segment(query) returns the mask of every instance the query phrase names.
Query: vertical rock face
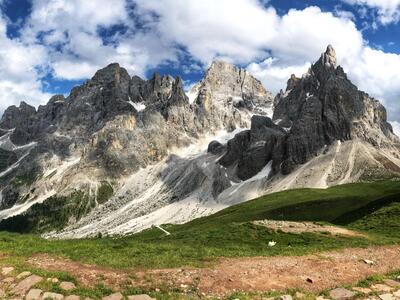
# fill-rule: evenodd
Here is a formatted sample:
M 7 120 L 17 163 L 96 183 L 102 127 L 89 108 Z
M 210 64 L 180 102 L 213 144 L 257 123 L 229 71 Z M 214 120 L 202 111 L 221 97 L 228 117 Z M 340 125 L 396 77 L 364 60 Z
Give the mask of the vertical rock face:
M 323 149 L 337 141 L 345 141 L 358 139 L 378 147 L 384 147 L 399 143 L 397 137 L 393 134 L 392 129 L 386 118 L 386 110 L 379 102 L 360 91 L 350 81 L 342 68 L 337 65 L 335 50 L 329 45 L 318 61 L 314 64 L 302 78 L 296 78 L 293 74 L 288 81 L 286 91 L 278 94 L 274 101 L 275 105 L 273 117 L 273 121 L 279 128 L 273 136 L 264 137 L 257 128 L 260 121 L 256 119 L 252 119 L 252 127 L 249 133 L 241 133 L 247 136 L 257 136 L 259 140 L 253 138 L 252 142 L 247 138 L 246 146 L 234 147 L 236 152 L 234 158 L 229 150 L 229 145 L 243 140 L 242 136 L 238 136 L 228 143 L 228 152 L 220 161 L 225 166 L 236 163 L 239 167 L 238 176 L 242 179 L 247 179 L 256 173 L 269 161 L 273 161 L 272 174 L 280 173 L 289 174 L 298 166 L 307 162 L 319 154 Z M 262 121 L 270 125 L 267 130 L 263 128 L 262 132 L 271 132 L 273 122 L 269 121 Z M 260 150 L 260 139 L 266 145 L 268 145 L 266 149 Z M 273 157 L 270 153 L 271 143 L 273 147 Z M 255 166 L 252 161 L 261 162 Z
M 141 102 L 154 103 L 158 101 L 164 102 L 170 97 L 172 90 L 173 85 L 175 81 L 174 78 L 168 75 L 162 77 L 159 73 L 154 73 L 153 77 L 149 81 L 145 81 L 136 76 L 133 77 L 130 91 L 132 96 L 132 101 L 137 102 Z
M 24 103 L 17 107 L 9 107 L 0 122 L 4 143 L 0 143 L 0 148 L 7 146 L 8 152 L 2 153 L 4 165 L 0 171 L 0 190 L 3 197 L 0 202 L 0 220 L 14 214 L 16 210 L 22 212 L 28 210 L 27 215 L 34 215 L 43 206 L 48 207 L 46 202 L 30 209 L 37 201 L 54 201 L 61 212 L 64 205 L 79 205 L 75 210 L 87 212 L 104 202 L 102 188 L 112 184 L 115 193 L 129 176 L 133 176 L 139 171 L 164 162 L 173 150 L 190 146 L 206 136 L 221 130 L 231 131 L 249 125 L 251 116 L 256 109 L 264 110 L 272 105 L 272 98 L 262 85 L 245 71 L 223 62 L 217 62 L 210 67 L 205 78 L 198 86 L 202 87 L 196 95 L 197 101 L 191 101 L 184 91 L 181 77 L 162 76 L 156 72 L 148 81 L 135 76 L 130 77 L 127 71 L 118 64 L 111 64 L 100 70 L 88 81 L 72 90 L 67 99 L 60 95 L 55 96 L 46 104 L 36 109 Z M 229 182 L 216 167 L 215 174 L 208 173 L 194 163 L 184 162 L 191 171 L 183 172 L 185 165 L 178 165 L 177 171 L 170 168 L 163 174 L 149 174 L 151 178 L 165 178 L 166 192 L 154 196 L 154 201 L 143 206 L 142 210 L 148 212 L 168 203 L 178 201 L 202 186 L 205 180 L 209 180 L 210 192 L 200 200 L 209 199 L 210 195 L 217 196 Z M 127 201 L 132 201 L 131 193 L 138 194 L 144 184 L 140 184 L 110 205 L 112 209 Z M 83 216 L 74 214 L 65 221 L 67 225 Z M 75 201 L 78 192 L 82 204 L 70 203 Z M 23 182 L 16 184 L 16 178 L 24 178 Z M 8 170 L 7 176 L 2 176 L 2 169 Z M 19 144 L 25 151 L 19 150 Z
M 31 140 L 33 135 L 36 134 L 37 129 L 32 125 L 33 121 L 36 114 L 36 109 L 22 101 L 19 107 L 11 106 L 5 110 L 5 111 L 0 122 L 2 129 L 16 129 L 13 135 L 13 141 L 18 144 L 22 144 L 26 143 Z
M 261 171 L 268 162 L 274 158 L 280 151 L 279 147 L 286 133 L 285 130 L 273 123 L 270 118 L 262 116 L 253 116 L 251 120 L 251 129 L 242 132 L 236 135 L 234 139 L 230 140 L 227 145 L 227 151 L 223 157 L 218 161 L 225 167 L 229 167 L 237 163 L 237 175 L 242 181 L 252 177 Z
M 327 50 L 302 78 L 293 80 L 289 83 L 288 88 L 289 93 L 279 99 L 274 112 L 273 120 L 284 127 L 291 128 L 286 140 L 282 169 L 283 174 L 291 172 L 296 165 L 304 163 L 317 154 L 319 150 L 337 140 L 342 141 L 359 138 L 377 146 L 392 141 L 394 137 L 391 127 L 387 122 L 385 109 L 378 101 L 359 91 L 348 79 L 342 68 L 336 65 L 336 54 L 332 46 L 328 46 Z
M 106 67 L 96 72 L 93 78 L 81 86 L 74 88 L 67 99 L 68 106 L 59 125 L 60 129 L 70 130 L 79 126 L 82 134 L 90 134 L 102 128 L 106 122 L 123 112 L 134 111 L 134 108 L 128 103 L 129 91 L 131 80 L 128 72 L 117 64 L 111 64 Z
M 256 79 L 244 69 L 242 69 L 222 61 L 214 61 L 208 70 L 204 79 L 192 89 L 191 93 L 198 95 L 195 100 L 207 110 L 210 110 L 210 100 L 217 107 L 223 107 L 229 105 L 239 108 L 245 108 L 249 110 L 254 110 L 259 113 L 262 113 L 272 105 L 273 97 L 271 93 L 265 90 L 260 81 Z

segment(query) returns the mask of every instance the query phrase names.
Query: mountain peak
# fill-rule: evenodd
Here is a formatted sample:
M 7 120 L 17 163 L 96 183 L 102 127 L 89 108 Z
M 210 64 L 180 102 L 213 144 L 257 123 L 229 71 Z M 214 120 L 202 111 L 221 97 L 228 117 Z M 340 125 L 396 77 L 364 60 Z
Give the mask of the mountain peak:
M 212 61 L 212 62 L 210 66 L 210 69 L 221 69 L 229 67 L 235 67 L 234 65 L 225 61 L 221 60 L 216 60 Z
M 322 54 L 321 59 L 324 65 L 328 67 L 333 67 L 335 68 L 337 63 L 336 52 L 332 45 L 328 45 L 326 50 L 325 53 Z
M 104 68 L 97 71 L 92 79 L 93 82 L 105 84 L 105 83 L 114 82 L 112 81 L 120 82 L 121 79 L 130 80 L 130 77 L 126 69 L 122 68 L 118 63 L 112 63 L 110 64 Z
M 211 64 L 207 71 L 203 80 L 193 87 L 190 93 L 192 98 L 197 99 L 198 103 L 202 103 L 208 111 L 210 99 L 212 99 L 213 104 L 221 107 L 232 106 L 238 109 L 245 108 L 251 111 L 257 107 L 270 107 L 273 101 L 273 95 L 262 86 L 261 82 L 248 73 L 247 70 L 236 66 L 228 62 L 220 60 L 214 60 Z M 263 110 L 256 113 L 265 114 Z
M 332 45 L 330 43 L 327 47 L 326 52 L 325 50 L 325 54 L 333 56 L 336 56 L 336 52 Z
M 213 80 L 222 76 L 235 76 L 236 73 L 245 73 L 245 70 L 238 68 L 234 65 L 225 61 L 219 60 L 214 60 L 211 64 L 206 73 L 206 79 Z

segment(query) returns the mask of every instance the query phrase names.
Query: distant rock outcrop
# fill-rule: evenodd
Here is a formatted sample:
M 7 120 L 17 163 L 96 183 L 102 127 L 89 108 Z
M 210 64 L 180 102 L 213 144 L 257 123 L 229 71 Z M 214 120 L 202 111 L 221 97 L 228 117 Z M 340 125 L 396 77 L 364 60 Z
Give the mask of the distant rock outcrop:
M 398 139 L 393 133 L 391 125 L 387 122 L 386 110 L 379 102 L 360 91 L 350 81 L 341 67 L 336 65 L 336 56 L 334 48 L 329 45 L 326 51 L 301 79 L 293 75 L 288 81 L 286 91 L 279 93 L 275 99 L 273 122 L 269 119 L 262 120 L 253 117 L 250 131 L 241 133 L 228 143 L 228 152 L 219 162 L 226 167 L 237 163 L 237 175 L 244 180 L 253 176 L 265 166 L 268 162 L 272 160 L 272 170 L 270 176 L 280 173 L 286 175 L 318 155 L 325 149 L 337 141 L 341 142 L 358 139 L 368 143 L 375 147 L 389 147 L 398 145 Z M 260 127 L 260 123 L 269 124 Z

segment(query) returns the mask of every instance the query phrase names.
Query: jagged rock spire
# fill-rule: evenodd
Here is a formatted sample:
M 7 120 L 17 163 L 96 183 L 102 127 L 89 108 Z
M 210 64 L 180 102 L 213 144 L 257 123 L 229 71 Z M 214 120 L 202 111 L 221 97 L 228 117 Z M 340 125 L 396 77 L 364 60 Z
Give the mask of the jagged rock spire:
M 336 52 L 333 47 L 332 45 L 328 45 L 326 50 L 325 53 L 322 54 L 321 59 L 324 65 L 328 67 L 333 67 L 335 68 L 337 63 Z
M 280 120 L 280 126 L 288 125 L 291 129 L 286 144 L 286 158 L 282 168 L 283 173 L 289 173 L 295 165 L 304 163 L 326 145 L 330 145 L 337 140 L 343 141 L 360 138 L 374 145 L 378 145 L 391 139 L 391 135 L 387 121 L 385 108 L 378 102 L 359 90 L 348 79 L 342 68 L 337 65 L 336 53 L 333 47 L 329 45 L 318 61 L 312 66 L 308 76 L 304 76 L 297 85 L 294 85 L 292 90 L 278 100 L 274 113 L 274 120 Z M 379 132 L 373 135 L 369 132 Z M 293 81 L 289 80 L 288 84 Z

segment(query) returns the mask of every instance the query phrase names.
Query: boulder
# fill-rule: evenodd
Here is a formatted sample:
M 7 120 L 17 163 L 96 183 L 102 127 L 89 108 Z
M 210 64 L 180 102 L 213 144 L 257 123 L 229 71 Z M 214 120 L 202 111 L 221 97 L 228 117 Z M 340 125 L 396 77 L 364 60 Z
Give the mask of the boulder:
M 65 297 L 61 294 L 50 292 L 45 292 L 42 297 L 42 299 L 53 300 L 63 300 L 64 298 Z
M 383 283 L 391 287 L 398 288 L 400 287 L 400 282 L 395 280 L 390 279 L 386 279 L 382 281 L 385 282 Z
M 215 155 L 220 154 L 224 151 L 225 151 L 225 146 L 219 142 L 217 141 L 212 141 L 208 146 L 207 152 Z
M 21 296 L 26 294 L 32 287 L 42 281 L 42 277 L 36 275 L 32 275 L 24 279 L 15 286 L 12 291 L 13 294 Z
M 372 290 L 370 288 L 358 287 L 353 287 L 352 289 L 357 292 L 364 294 L 368 294 L 372 293 Z
M 280 149 L 282 143 L 286 133 L 282 128 L 274 124 L 270 118 L 262 116 L 253 116 L 251 120 L 251 129 L 242 132 L 238 134 L 231 140 L 227 143 L 227 152 L 219 161 L 221 165 L 228 167 L 237 164 L 237 174 L 240 179 L 245 180 L 251 178 L 262 170 L 270 160 L 272 160 L 277 154 L 277 149 Z
M 61 282 L 60 284 L 60 288 L 66 291 L 68 291 L 72 290 L 76 288 L 75 284 L 71 282 Z
M 122 294 L 119 292 L 118 292 L 102 298 L 104 300 L 122 300 L 124 298 Z
M 18 274 L 16 278 L 18 279 L 22 279 L 26 277 L 31 275 L 31 272 L 27 271 L 25 271 L 23 272 L 19 274 Z
M 146 294 L 140 294 L 142 295 L 138 295 L 128 296 L 128 300 L 156 300 L 156 299 L 151 297 Z
M 379 299 L 384 300 L 397 300 L 397 299 L 393 294 L 387 293 L 388 294 L 383 294 L 379 295 Z
M 2 275 L 6 276 L 13 272 L 14 271 L 14 267 L 3 267 L 2 270 Z
M 29 291 L 27 295 L 26 294 L 25 300 L 40 300 L 41 298 L 42 293 L 43 291 L 39 289 L 33 289 L 29 290 Z
M 379 292 L 390 292 L 394 289 L 393 288 L 385 284 L 374 284 L 373 286 L 372 284 L 370 288 L 374 291 Z
M 332 299 L 337 300 L 344 300 L 353 298 L 356 294 L 356 293 L 347 289 L 341 288 L 337 288 L 335 289 L 330 291 L 329 294 Z

